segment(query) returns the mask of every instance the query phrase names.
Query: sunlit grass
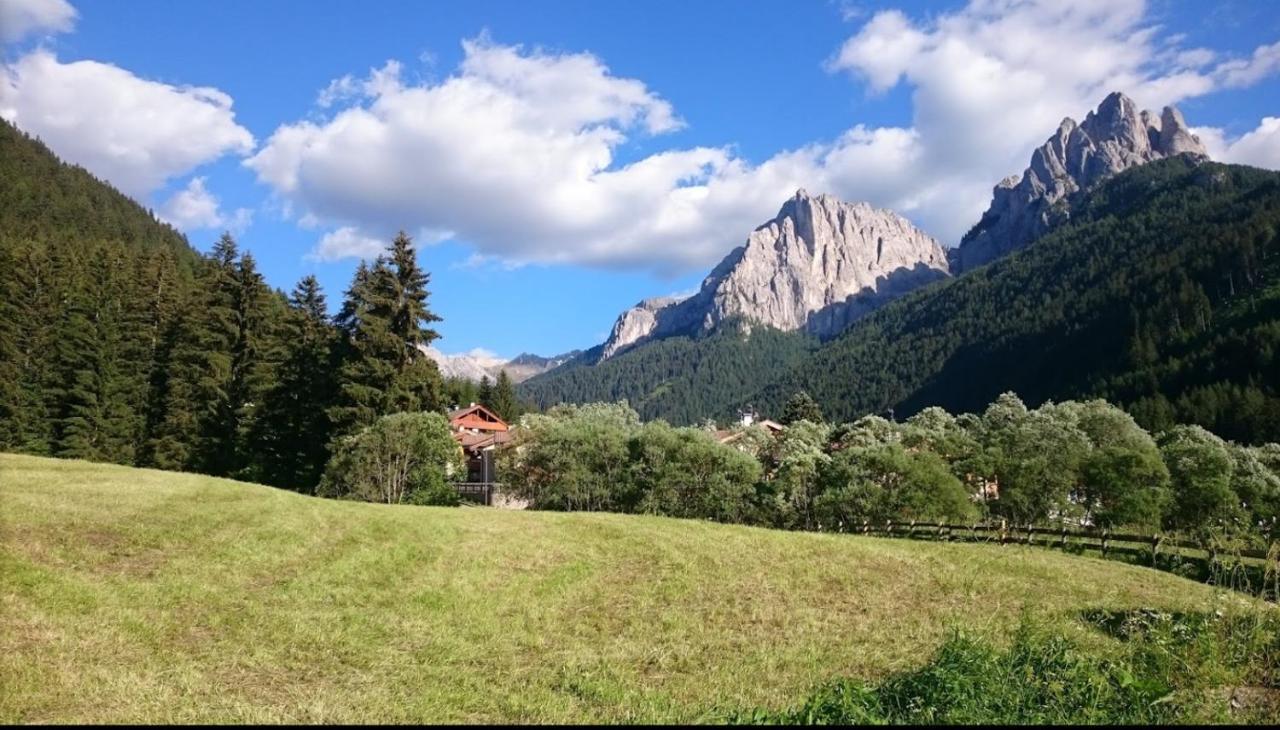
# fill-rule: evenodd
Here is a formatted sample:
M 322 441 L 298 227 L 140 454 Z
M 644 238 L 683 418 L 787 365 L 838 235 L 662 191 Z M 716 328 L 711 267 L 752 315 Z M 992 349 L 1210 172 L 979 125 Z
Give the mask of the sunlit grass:
M 1088 609 L 1202 610 L 1219 600 L 1210 588 L 1165 573 L 1036 548 L 944 544 L 799 533 L 639 516 L 386 506 L 328 501 L 223 479 L 0 454 L 0 722 L 303 722 L 697 720 L 714 707 L 786 707 L 832 676 L 872 678 L 925 664 L 951 627 L 1001 635 L 1016 625 L 1024 607 L 1066 624 Z

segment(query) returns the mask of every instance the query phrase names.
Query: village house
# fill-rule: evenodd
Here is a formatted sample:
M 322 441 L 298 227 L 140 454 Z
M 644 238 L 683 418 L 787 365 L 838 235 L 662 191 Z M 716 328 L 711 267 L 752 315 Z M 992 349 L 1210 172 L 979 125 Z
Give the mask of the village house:
M 786 428 L 781 424 L 767 419 L 761 419 L 756 411 L 750 407 L 740 411 L 738 428 L 717 430 L 712 434 L 720 444 L 731 444 L 741 438 L 745 428 L 753 425 L 761 427 L 776 437 Z
M 482 405 L 472 403 L 466 407 L 453 410 L 448 414 L 451 431 L 463 450 L 466 461 L 465 481 L 469 483 L 491 483 L 497 480 L 494 465 L 495 449 L 511 440 L 510 426 L 491 410 Z

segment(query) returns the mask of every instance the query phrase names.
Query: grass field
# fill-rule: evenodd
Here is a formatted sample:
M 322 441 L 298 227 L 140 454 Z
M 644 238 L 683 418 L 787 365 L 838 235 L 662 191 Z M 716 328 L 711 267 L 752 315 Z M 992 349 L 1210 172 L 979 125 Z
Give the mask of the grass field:
M 1086 632 L 1074 618 L 1091 609 L 1207 610 L 1224 601 L 1246 601 L 1166 573 L 1042 549 L 794 533 L 651 517 L 388 506 L 327 501 L 225 479 L 0 454 L 0 722 L 391 722 L 696 720 L 721 707 L 785 707 L 833 676 L 872 678 L 923 665 L 951 626 L 1002 636 L 1025 610 Z

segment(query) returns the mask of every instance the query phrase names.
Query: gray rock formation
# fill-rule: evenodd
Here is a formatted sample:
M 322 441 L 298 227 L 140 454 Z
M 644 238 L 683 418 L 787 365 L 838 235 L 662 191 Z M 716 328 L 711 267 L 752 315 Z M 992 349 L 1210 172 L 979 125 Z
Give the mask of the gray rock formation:
M 648 337 L 658 328 L 660 313 L 684 299 L 677 297 L 656 297 L 643 300 L 633 307 L 623 312 L 616 321 L 601 353 L 601 359 L 606 359 L 626 348 Z
M 826 195 L 813 196 L 801 190 L 783 205 L 777 217 L 753 231 L 744 245 L 734 250 L 709 274 L 696 294 L 684 299 L 648 299 L 620 315 L 602 352 L 603 360 L 643 341 L 674 335 L 710 331 L 726 320 L 739 318 L 785 330 L 804 329 L 820 337 L 832 336 L 860 317 L 907 291 L 947 275 L 946 253 L 939 243 L 897 214 L 861 203 L 849 204 Z
M 1089 113 L 1081 125 L 1069 118 L 1063 120 L 1055 134 L 1033 153 L 1029 167 L 1019 176 L 1007 177 L 994 188 L 992 203 L 982 218 L 951 253 L 952 272 L 958 274 L 1024 247 L 1070 216 L 1068 196 L 1136 165 L 1187 152 L 1207 159 L 1207 153 L 1197 137 L 1191 134 L 1179 110 L 1166 106 L 1158 118 L 1151 111 L 1139 111 L 1133 101 L 1119 92 L 1108 95 L 1096 111 Z

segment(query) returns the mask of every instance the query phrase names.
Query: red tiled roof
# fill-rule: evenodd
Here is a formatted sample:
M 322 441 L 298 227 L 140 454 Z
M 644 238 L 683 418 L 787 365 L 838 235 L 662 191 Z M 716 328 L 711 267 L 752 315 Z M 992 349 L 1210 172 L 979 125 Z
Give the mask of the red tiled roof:
M 512 441 L 512 434 L 508 432 L 474 433 L 467 432 L 455 433 L 455 437 L 464 449 L 474 451 L 482 450 L 491 446 L 498 446 Z
M 509 427 L 499 416 L 483 406 L 477 404 L 453 411 L 449 413 L 450 424 L 455 428 L 467 428 L 485 431 L 507 431 Z

